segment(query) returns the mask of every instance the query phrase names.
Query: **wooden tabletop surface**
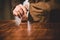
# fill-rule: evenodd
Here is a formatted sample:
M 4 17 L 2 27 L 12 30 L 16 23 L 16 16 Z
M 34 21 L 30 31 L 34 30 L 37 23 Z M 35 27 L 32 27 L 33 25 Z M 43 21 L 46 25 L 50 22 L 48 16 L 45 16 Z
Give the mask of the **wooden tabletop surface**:
M 30 26 L 30 31 L 28 31 L 28 27 L 26 22 L 21 23 L 19 26 L 15 25 L 15 21 L 13 20 L 2 20 L 4 21 L 0 21 L 0 40 L 59 40 L 60 38 L 59 34 L 60 36 L 60 28 L 59 30 L 60 26 L 60 23 L 37 23 L 39 22 L 35 23 L 31 23 Z

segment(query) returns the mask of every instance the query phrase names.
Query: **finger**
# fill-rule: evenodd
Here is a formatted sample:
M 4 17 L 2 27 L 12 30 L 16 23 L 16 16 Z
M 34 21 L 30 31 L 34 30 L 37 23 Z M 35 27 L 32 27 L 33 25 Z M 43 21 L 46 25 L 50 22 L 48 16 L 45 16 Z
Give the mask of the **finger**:
M 22 5 L 19 5 L 22 9 L 25 15 L 27 12 L 26 8 Z
M 21 18 L 21 16 L 20 12 L 15 9 L 14 8 L 13 15 L 15 16 L 19 16 L 17 17 Z
M 22 6 L 17 5 L 15 9 L 18 13 L 19 11 L 18 15 L 19 13 L 22 17 L 24 13 L 24 12 L 22 8 L 20 7 Z
M 16 16 L 18 15 L 16 11 L 14 9 L 13 11 L 13 15 Z
M 13 11 L 13 15 L 17 16 L 18 14 L 18 9 L 19 11 L 18 7 L 19 8 L 17 5 Z
M 24 14 L 23 10 L 22 9 L 21 7 L 19 10 L 20 15 L 23 16 Z

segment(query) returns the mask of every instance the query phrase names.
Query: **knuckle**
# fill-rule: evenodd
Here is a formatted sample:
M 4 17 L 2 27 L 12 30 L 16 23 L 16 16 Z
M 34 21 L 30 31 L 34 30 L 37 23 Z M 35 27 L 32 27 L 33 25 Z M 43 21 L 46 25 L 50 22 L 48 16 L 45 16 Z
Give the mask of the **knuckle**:
M 21 4 L 17 5 L 20 6 L 24 6 Z
M 19 5 L 15 6 L 18 7 L 18 6 Z

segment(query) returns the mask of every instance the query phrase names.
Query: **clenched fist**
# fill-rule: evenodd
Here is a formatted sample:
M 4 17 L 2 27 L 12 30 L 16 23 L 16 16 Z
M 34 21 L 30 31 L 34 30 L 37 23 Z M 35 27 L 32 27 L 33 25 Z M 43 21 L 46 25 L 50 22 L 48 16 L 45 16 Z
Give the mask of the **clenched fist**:
M 18 16 L 20 18 L 22 18 L 22 20 L 27 20 L 27 5 L 25 6 L 21 5 L 23 4 L 18 4 L 20 5 L 17 5 L 13 11 L 13 15 Z

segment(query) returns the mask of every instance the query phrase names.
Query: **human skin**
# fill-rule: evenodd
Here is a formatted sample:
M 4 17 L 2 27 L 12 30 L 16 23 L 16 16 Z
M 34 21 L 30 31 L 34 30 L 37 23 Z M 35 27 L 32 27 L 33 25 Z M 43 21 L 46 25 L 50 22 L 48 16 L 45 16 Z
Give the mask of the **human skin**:
M 22 18 L 22 20 L 27 20 L 27 12 L 29 4 L 30 3 L 26 3 L 26 1 L 24 1 L 22 6 L 22 4 L 17 5 L 13 11 L 13 15 L 18 16 L 20 18 Z
M 54 10 L 55 5 L 54 0 L 39 0 L 41 1 L 37 0 L 36 1 L 35 3 L 35 0 L 33 0 L 31 3 L 31 0 L 29 0 L 30 4 L 30 14 L 33 19 L 33 21 L 46 22 L 49 20 L 49 13 L 53 8 Z M 26 8 L 28 8 L 23 6 L 23 5 L 17 5 L 13 11 L 13 13 L 15 16 L 19 16 L 23 18 L 23 19 L 28 17 L 27 16 L 27 14 L 26 16 L 27 12 Z

